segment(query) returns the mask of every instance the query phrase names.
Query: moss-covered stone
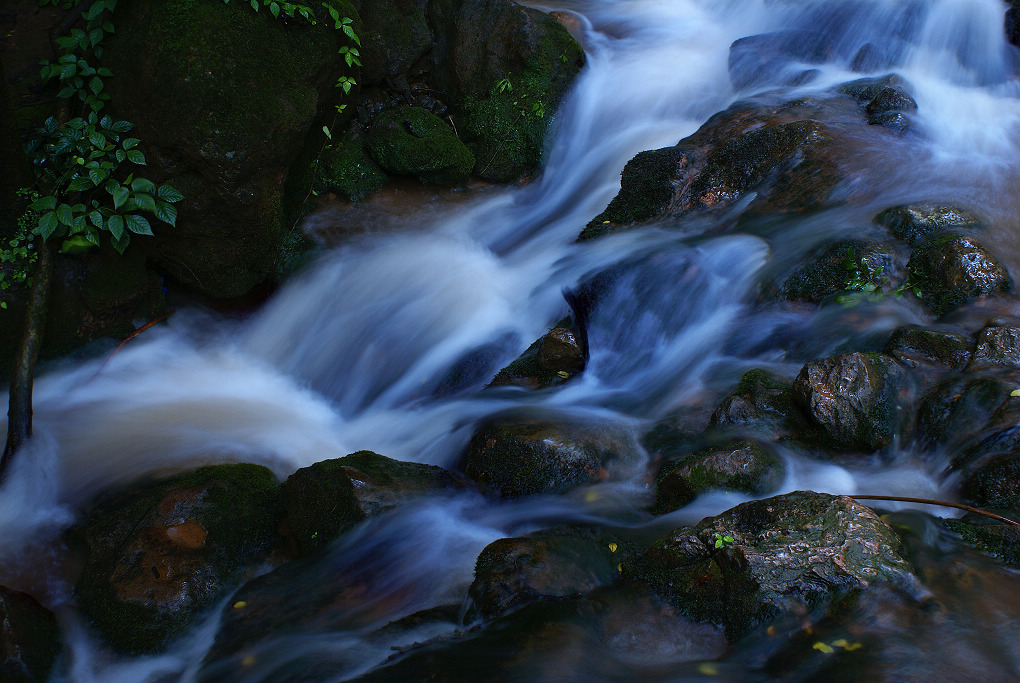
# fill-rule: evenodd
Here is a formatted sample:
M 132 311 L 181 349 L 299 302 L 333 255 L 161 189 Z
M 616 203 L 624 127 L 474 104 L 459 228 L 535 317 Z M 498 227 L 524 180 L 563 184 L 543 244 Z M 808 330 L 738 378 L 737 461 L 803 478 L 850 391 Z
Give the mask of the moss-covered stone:
M 981 551 L 999 559 L 1008 564 L 1020 567 L 1020 531 L 1014 526 L 1005 524 L 981 515 L 970 513 L 958 519 L 942 519 L 943 526 L 951 531 L 960 535 L 963 541 Z
M 893 236 L 911 245 L 917 244 L 941 231 L 975 229 L 981 226 L 981 221 L 977 216 L 968 210 L 957 206 L 932 203 L 915 204 L 894 206 L 879 213 L 874 219 L 876 223 L 888 229 Z
M 624 564 L 625 577 L 645 583 L 692 618 L 722 625 L 731 639 L 739 638 L 755 627 L 784 614 L 826 604 L 853 590 L 863 589 L 878 583 L 916 590 L 919 585 L 901 551 L 898 537 L 874 512 L 845 497 L 802 491 L 743 504 L 691 527 L 681 528 L 664 537 L 631 563 Z
M 475 158 L 449 125 L 430 112 L 420 107 L 398 107 L 382 112 L 373 123 L 367 137 L 367 147 L 369 152 L 382 168 L 394 174 L 415 176 L 423 183 L 441 185 L 460 185 L 466 181 L 475 163 Z
M 134 653 L 160 650 L 171 638 L 183 633 L 197 614 L 220 598 L 252 566 L 267 555 L 277 539 L 277 529 L 282 511 L 280 484 L 266 467 L 246 464 L 205 467 L 194 472 L 130 489 L 93 509 L 80 531 L 85 547 L 84 568 L 74 591 L 83 612 L 111 645 Z
M 6 683 L 28 683 L 48 680 L 63 644 L 55 615 L 29 595 L 0 586 L 0 678 Z
M 905 257 L 901 257 L 893 246 L 873 241 L 852 239 L 839 241 L 824 248 L 821 252 L 809 258 L 792 272 L 779 288 L 779 294 L 783 299 L 817 303 L 833 295 L 848 291 L 857 291 L 872 284 L 880 290 L 890 290 L 901 283 L 904 275 Z
M 920 288 L 920 297 L 936 315 L 941 316 L 964 304 L 985 296 L 1008 294 L 1014 291 L 1013 280 L 1004 267 L 983 247 L 971 237 L 950 233 L 931 237 L 916 248 L 908 264 L 912 284 Z
M 271 274 L 282 233 L 283 188 L 290 168 L 300 153 L 318 115 L 325 114 L 341 96 L 333 84 L 346 68 L 336 50 L 345 40 L 322 8 L 314 7 L 324 20 L 313 26 L 301 21 L 284 22 L 238 3 L 227 4 L 202 0 L 158 0 L 121 3 L 117 11 L 117 32 L 108 36 L 105 60 L 116 76 L 107 80 L 113 114 L 136 123 L 134 134 L 143 140 L 149 163 L 147 175 L 159 182 L 169 182 L 184 194 L 176 228 L 157 228 L 159 263 L 179 280 L 215 297 L 241 295 Z M 344 15 L 357 19 L 357 13 L 347 0 L 329 0 Z
M 982 465 L 970 474 L 962 486 L 962 492 L 966 500 L 976 506 L 1020 510 L 1020 454 L 1005 454 L 993 458 Z
M 318 192 L 334 192 L 350 201 L 360 201 L 386 184 L 388 177 L 381 167 L 367 154 L 362 137 L 349 135 L 342 136 L 337 144 L 324 152 L 319 159 L 315 175 L 315 187 Z
M 994 377 L 963 376 L 950 378 L 937 385 L 924 396 L 919 407 L 917 420 L 919 433 L 927 443 L 942 444 L 958 444 L 980 433 L 989 423 L 994 415 L 1010 397 L 1011 392 L 1016 386 L 1016 382 Z
M 884 347 L 883 352 L 903 364 L 914 368 L 924 365 L 939 365 L 947 369 L 961 369 L 970 361 L 972 342 L 968 337 L 960 333 L 917 325 L 908 325 L 896 329 Z
M 746 429 L 763 436 L 781 437 L 808 432 L 808 418 L 795 403 L 793 397 L 793 383 L 763 369 L 753 369 L 744 373 L 733 393 L 725 399 L 712 413 L 708 424 L 709 428 L 725 428 Z
M 584 352 L 574 332 L 566 326 L 569 322 L 565 320 L 559 323 L 545 335 L 537 340 L 516 359 L 497 373 L 490 383 L 489 387 L 506 386 L 516 386 L 528 389 L 539 389 L 562 384 L 583 371 L 586 362 Z
M 782 482 L 785 472 L 785 464 L 781 457 L 761 444 L 745 440 L 701 450 L 679 460 L 667 463 L 662 468 L 657 478 L 655 502 L 653 506 L 653 513 L 661 514 L 681 508 L 691 502 L 699 495 L 711 489 L 722 489 L 757 495 L 763 495 L 774 491 Z

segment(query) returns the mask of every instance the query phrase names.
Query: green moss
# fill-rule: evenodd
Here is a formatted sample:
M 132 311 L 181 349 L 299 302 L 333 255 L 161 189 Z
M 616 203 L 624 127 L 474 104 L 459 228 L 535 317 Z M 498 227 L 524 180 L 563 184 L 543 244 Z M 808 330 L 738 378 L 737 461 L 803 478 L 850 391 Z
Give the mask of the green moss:
M 323 153 L 316 170 L 315 187 L 318 192 L 336 192 L 350 201 L 360 201 L 386 184 L 388 177 L 382 169 L 368 154 L 360 137 L 345 135 L 341 142 Z
M 395 174 L 416 176 L 423 183 L 442 185 L 456 185 L 465 183 L 475 162 L 474 156 L 456 135 L 452 128 L 436 116 L 421 107 L 398 107 L 382 112 L 374 121 L 367 138 L 368 151 L 381 167 Z
M 354 485 L 347 473 L 342 459 L 330 459 L 299 469 L 288 478 L 284 486 L 288 517 L 293 539 L 300 553 L 305 555 L 317 552 L 365 517 L 354 492 Z
M 495 82 L 485 96 L 467 96 L 463 104 L 463 136 L 476 158 L 475 175 L 499 182 L 510 182 L 532 173 L 542 161 L 544 143 L 550 120 L 584 60 L 583 52 L 564 27 L 551 17 L 545 16 L 538 19 L 544 32 L 535 56 L 518 72 L 506 74 L 506 79 L 513 88 L 501 88 Z
M 963 541 L 981 551 L 999 559 L 1008 564 L 1020 567 L 1020 534 L 1015 527 L 978 515 L 969 514 L 959 519 L 942 519 L 943 526 L 954 533 L 959 534 Z

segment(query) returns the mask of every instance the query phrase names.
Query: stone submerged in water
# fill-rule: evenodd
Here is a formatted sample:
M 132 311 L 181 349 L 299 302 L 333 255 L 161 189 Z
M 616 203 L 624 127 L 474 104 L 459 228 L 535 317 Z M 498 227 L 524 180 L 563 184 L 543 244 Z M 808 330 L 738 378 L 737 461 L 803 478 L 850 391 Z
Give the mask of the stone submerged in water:
M 359 522 L 428 495 L 440 495 L 467 489 L 472 485 L 464 476 L 436 466 L 395 460 L 370 451 L 360 451 L 340 458 L 322 461 L 296 471 L 285 481 L 285 492 L 290 530 L 299 554 L 306 555 L 318 551 Z
M 962 485 L 962 493 L 966 500 L 974 505 L 988 507 L 1020 511 L 1020 454 L 1012 453 L 1000 455 L 990 459 L 972 472 Z
M 638 459 L 637 446 L 624 436 L 603 425 L 522 413 L 501 416 L 484 423 L 475 431 L 469 446 L 465 471 L 468 476 L 501 496 L 510 497 L 559 492 L 609 478 L 613 467 L 621 467 Z
M 730 640 L 738 639 L 756 627 L 787 613 L 802 613 L 825 605 L 851 592 L 879 584 L 891 585 L 918 596 L 923 592 L 907 560 L 901 555 L 899 538 L 873 511 L 843 496 L 800 491 L 772 498 L 745 503 L 717 516 L 704 519 L 695 527 L 684 527 L 672 532 L 624 567 L 625 577 L 648 585 L 690 617 L 723 625 Z
M 748 429 L 759 435 L 780 437 L 803 432 L 807 422 L 806 416 L 794 402 L 792 382 L 779 377 L 763 369 L 752 369 L 743 374 L 733 394 L 724 399 L 711 415 L 708 426 L 712 428 L 725 428 Z
M 795 400 L 822 432 L 826 440 L 838 448 L 872 451 L 885 447 L 908 425 L 909 401 L 911 391 L 910 380 L 905 370 L 892 358 L 883 354 L 854 352 L 834 357 L 815 360 L 805 365 L 795 380 L 793 390 Z
M 819 303 L 831 296 L 848 291 L 862 291 L 863 287 L 875 286 L 880 292 L 883 288 L 890 289 L 902 281 L 905 271 L 906 259 L 893 245 L 875 241 L 854 239 L 839 241 L 826 247 L 819 253 L 797 267 L 779 287 L 778 295 L 785 300 Z
M 586 362 L 584 352 L 573 330 L 565 326 L 565 322 L 554 328 L 534 343 L 520 356 L 507 366 L 499 371 L 490 383 L 489 387 L 508 386 L 516 386 L 527 389 L 540 389 L 561 384 L 582 372 Z
M 745 440 L 722 446 L 704 449 L 679 460 L 665 464 L 657 477 L 656 494 L 653 512 L 661 514 L 683 507 L 695 499 L 698 495 L 711 489 L 722 489 L 757 495 L 762 495 L 776 490 L 782 481 L 785 471 L 783 459 L 762 444 Z
M 29 595 L 0 586 L 0 679 L 7 683 L 29 683 L 35 681 L 46 681 L 62 648 L 60 630 L 54 615 Z
M 76 533 L 84 540 L 84 567 L 74 591 L 83 612 L 115 648 L 133 652 L 151 652 L 161 649 L 170 639 L 184 632 L 198 614 L 223 596 L 253 565 L 266 558 L 278 539 L 277 528 L 282 514 L 281 485 L 266 467 L 247 464 L 208 466 L 195 472 L 136 487 L 96 507 Z
M 891 235 L 913 246 L 941 231 L 977 229 L 982 225 L 980 219 L 968 210 L 957 206 L 932 203 L 921 203 L 891 207 L 881 212 L 874 217 L 874 222 L 888 229 Z

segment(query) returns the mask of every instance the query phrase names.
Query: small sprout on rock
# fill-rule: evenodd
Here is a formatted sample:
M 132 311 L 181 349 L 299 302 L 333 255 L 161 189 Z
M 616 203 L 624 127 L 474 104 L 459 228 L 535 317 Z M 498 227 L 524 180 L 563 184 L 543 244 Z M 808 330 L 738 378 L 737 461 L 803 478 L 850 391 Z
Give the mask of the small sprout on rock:
M 723 535 L 716 533 L 714 547 L 717 549 L 734 542 L 734 538 L 729 535 Z

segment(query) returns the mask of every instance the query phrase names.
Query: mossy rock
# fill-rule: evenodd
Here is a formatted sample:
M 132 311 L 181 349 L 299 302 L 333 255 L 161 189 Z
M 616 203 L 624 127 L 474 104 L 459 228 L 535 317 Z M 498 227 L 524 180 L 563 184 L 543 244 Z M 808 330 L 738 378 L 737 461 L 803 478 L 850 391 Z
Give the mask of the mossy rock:
M 884 347 L 883 352 L 906 366 L 914 368 L 924 365 L 937 365 L 947 369 L 962 369 L 970 360 L 973 343 L 967 336 L 956 332 L 917 325 L 908 325 L 896 329 Z
M 758 368 L 744 373 L 733 393 L 723 400 L 711 415 L 708 424 L 709 428 L 748 430 L 762 436 L 771 436 L 775 438 L 805 433 L 809 430 L 807 417 L 794 402 L 792 381 L 786 380 L 766 370 Z
M 775 491 L 782 482 L 785 472 L 785 464 L 782 458 L 760 443 L 744 440 L 701 450 L 679 460 L 667 463 L 662 468 L 657 478 L 655 502 L 652 509 L 655 514 L 661 514 L 681 508 L 691 502 L 699 495 L 711 489 L 721 489 L 756 495 L 762 495 Z
M 116 75 L 107 82 L 113 114 L 137 124 L 132 134 L 142 139 L 148 162 L 146 175 L 158 182 L 169 182 L 184 194 L 175 228 L 155 226 L 158 248 L 156 255 L 162 267 L 180 281 L 216 298 L 242 295 L 272 275 L 277 249 L 283 236 L 283 197 L 286 180 L 315 126 L 316 119 L 332 109 L 341 96 L 334 84 L 339 75 L 351 74 L 336 51 L 346 40 L 322 7 L 314 6 L 321 20 L 314 26 L 302 21 L 283 22 L 266 12 L 255 13 L 246 3 L 227 4 L 202 0 L 153 0 L 122 3 L 117 12 L 117 32 L 107 36 L 106 64 Z M 329 5 L 355 20 L 355 30 L 361 29 L 357 12 L 348 0 L 330 0 Z
M 339 138 L 339 142 L 322 153 L 316 168 L 314 186 L 318 192 L 334 192 L 350 201 L 360 201 L 386 184 L 388 177 L 381 167 L 372 159 L 365 147 L 362 137 L 347 134 Z
M 919 593 L 919 584 L 902 552 L 898 536 L 872 511 L 846 497 L 801 491 L 742 504 L 717 516 L 704 519 L 697 526 L 680 528 L 664 537 L 632 562 L 623 564 L 626 578 L 644 583 L 690 617 L 722 625 L 731 641 L 739 638 L 758 626 L 783 615 L 829 604 L 851 592 L 881 583 Z
M 912 284 L 920 288 L 920 297 L 935 315 L 941 316 L 965 304 L 982 297 L 1008 294 L 1014 292 L 1014 283 L 1006 269 L 982 246 L 971 237 L 950 233 L 931 237 L 916 248 L 908 264 Z
M 922 400 L 918 412 L 918 431 L 927 443 L 942 444 L 958 444 L 981 433 L 991 420 L 993 415 L 1009 400 L 1011 393 L 1017 386 L 1017 382 L 995 377 L 975 377 L 966 375 L 961 377 L 952 377 L 935 386 Z
M 374 121 L 367 137 L 367 148 L 372 157 L 386 171 L 400 175 L 413 175 L 423 183 L 448 186 L 464 184 L 475 163 L 475 158 L 449 125 L 430 112 L 420 107 L 397 107 L 382 112 Z
M 497 373 L 488 386 L 492 387 L 505 386 L 516 386 L 528 389 L 539 389 L 560 385 L 583 372 L 586 362 L 584 351 L 578 338 L 570 328 L 566 327 L 567 321 L 562 321 L 558 325 L 536 341 L 516 359 Z
M 590 528 L 568 527 L 537 532 L 528 536 L 500 539 L 488 545 L 478 557 L 473 581 L 469 590 L 472 606 L 465 618 L 466 623 L 478 618 L 490 620 L 511 609 L 535 600 L 559 599 L 587 594 L 599 587 L 617 582 L 621 577 L 617 566 L 630 557 L 634 550 L 616 535 Z
M 976 506 L 1006 509 L 1020 510 L 1020 454 L 1004 454 L 991 459 L 972 472 L 962 485 L 962 494 L 967 501 Z
M 983 327 L 975 336 L 974 348 L 966 370 L 972 372 L 993 368 L 1012 370 L 1020 369 L 1020 327 L 996 322 Z
M 198 614 L 224 596 L 245 573 L 266 557 L 277 540 L 277 529 L 282 513 L 281 486 L 266 467 L 247 464 L 209 466 L 191 473 L 135 487 L 96 507 L 77 533 L 85 540 L 84 567 L 74 591 L 82 611 L 113 647 L 132 652 L 156 652 L 189 627 Z
M 779 296 L 786 300 L 818 303 L 831 296 L 873 285 L 880 291 L 891 290 L 902 281 L 905 273 L 905 258 L 900 256 L 892 245 L 866 240 L 853 239 L 839 241 L 826 247 L 819 253 L 809 258 L 792 272 L 779 288 Z
M 0 586 L 0 655 L 0 678 L 7 683 L 26 683 L 49 680 L 49 675 L 62 649 L 62 640 L 59 626 L 53 613 L 41 605 L 30 595 Z
M 945 528 L 961 536 L 963 541 L 980 551 L 991 555 L 1014 567 L 1020 567 L 1020 531 L 1014 526 L 973 513 L 969 513 L 958 519 L 943 519 L 942 523 Z
M 288 518 L 292 537 L 299 553 L 305 555 L 319 551 L 359 522 L 428 495 L 440 495 L 469 488 L 471 483 L 463 476 L 436 466 L 395 460 L 370 451 L 361 451 L 339 458 L 322 461 L 296 471 L 285 482 Z

